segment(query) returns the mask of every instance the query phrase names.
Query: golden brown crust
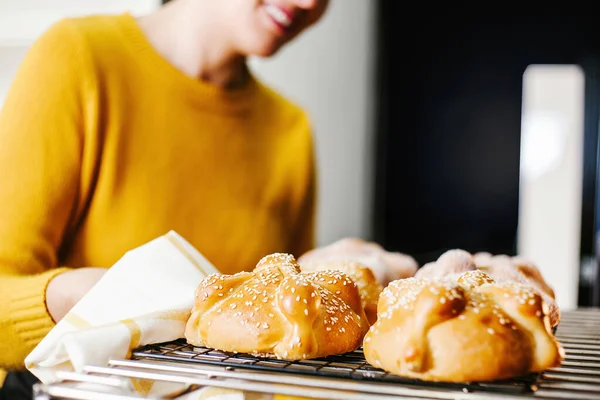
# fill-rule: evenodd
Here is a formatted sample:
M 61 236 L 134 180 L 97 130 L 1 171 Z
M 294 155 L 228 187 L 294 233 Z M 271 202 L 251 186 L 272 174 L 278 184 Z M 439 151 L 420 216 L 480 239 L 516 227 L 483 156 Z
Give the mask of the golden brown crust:
M 560 311 L 554 295 L 554 291 L 544 280 L 540 272 L 534 264 L 519 256 L 495 255 L 485 252 L 473 254 L 460 249 L 453 249 L 444 253 L 434 262 L 426 264 L 417 271 L 414 278 L 429 278 L 442 277 L 467 271 L 480 270 L 491 276 L 497 282 L 514 282 L 530 286 L 537 290 L 549 308 L 549 317 L 552 328 L 557 326 L 560 320 Z
M 302 273 L 293 256 L 286 254 L 273 254 L 263 258 L 252 272 L 244 272 L 233 275 L 210 275 L 201 282 L 197 289 L 195 304 L 184 335 L 189 343 L 231 352 L 240 352 L 291 360 L 315 358 L 352 351 L 359 347 L 369 325 L 362 306 L 358 288 L 352 279 L 342 272 L 331 270 Z
M 348 275 L 356 284 L 359 290 L 362 305 L 368 320 L 371 325 L 377 320 L 377 305 L 379 297 L 383 289 L 381 285 L 376 279 L 371 269 L 364 265 L 356 262 L 342 261 L 321 262 L 316 261 L 299 265 L 303 272 L 310 272 L 326 270 L 336 270 L 341 271 Z
M 413 276 L 417 270 L 418 265 L 414 258 L 403 253 L 386 251 L 383 247 L 376 243 L 367 241 L 357 238 L 344 238 L 329 245 L 311 250 L 301 256 L 298 261 L 301 265 L 316 262 L 339 262 L 343 261 L 356 262 L 368 266 L 372 271 L 379 283 L 384 287 L 392 281 Z
M 539 372 L 559 365 L 564 355 L 562 349 L 551 333 L 546 306 L 539 293 L 528 286 L 512 282 L 499 283 L 482 271 L 471 270 L 460 273 L 428 279 L 409 278 L 393 282 L 383 291 L 379 301 L 377 321 L 364 338 L 364 354 L 369 363 L 398 375 L 429 381 L 466 382 L 495 380 L 521 376 L 531 372 Z

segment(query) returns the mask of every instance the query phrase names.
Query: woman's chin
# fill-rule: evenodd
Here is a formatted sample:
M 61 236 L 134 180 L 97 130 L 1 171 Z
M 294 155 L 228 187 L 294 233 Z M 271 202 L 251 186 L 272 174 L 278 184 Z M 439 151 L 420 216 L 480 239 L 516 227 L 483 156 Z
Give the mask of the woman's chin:
M 274 55 L 282 48 L 285 43 L 282 41 L 273 41 L 269 42 L 266 42 L 253 46 L 252 54 L 259 57 L 269 57 Z
M 255 51 L 251 54 L 254 56 L 262 58 L 268 58 L 273 56 L 279 51 L 279 47 L 275 47 L 271 48 L 266 48 Z
M 270 57 L 274 55 L 282 48 L 285 43 L 283 39 L 272 38 L 269 40 L 265 40 L 265 38 L 261 38 L 262 40 L 245 41 L 247 42 L 241 47 L 246 51 L 242 51 L 248 56 L 265 57 Z

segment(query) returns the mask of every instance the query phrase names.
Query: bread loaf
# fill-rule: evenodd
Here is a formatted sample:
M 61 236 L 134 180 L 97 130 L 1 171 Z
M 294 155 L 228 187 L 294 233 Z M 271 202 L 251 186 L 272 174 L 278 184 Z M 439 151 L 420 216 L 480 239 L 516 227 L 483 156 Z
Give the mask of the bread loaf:
M 398 375 L 429 381 L 464 382 L 489 381 L 522 376 L 531 372 L 538 372 L 560 365 L 564 352 L 552 334 L 548 314 L 548 309 L 540 294 L 529 286 L 514 282 L 497 282 L 481 270 L 468 270 L 462 272 L 420 279 L 410 278 L 392 282 L 381 294 L 378 305 L 378 318 L 365 337 L 363 346 L 366 359 L 370 364 Z
M 263 258 L 252 272 L 244 272 L 231 275 L 209 275 L 197 287 L 195 304 L 186 326 L 185 337 L 189 343 L 230 352 L 242 352 L 261 357 L 275 357 L 288 360 L 309 359 L 344 353 L 357 349 L 369 327 L 357 286 L 351 278 L 342 272 L 333 270 L 302 272 L 293 256 L 286 254 L 273 254 Z
M 553 289 L 545 282 L 540 272 L 534 264 L 521 257 L 513 257 L 505 255 L 494 255 L 484 252 L 477 253 L 473 255 L 465 250 L 453 249 L 444 253 L 433 263 L 426 264 L 417 271 L 414 278 L 427 278 L 442 277 L 452 274 L 475 270 L 481 270 L 498 282 L 515 282 L 532 287 L 539 293 L 548 307 L 548 314 L 552 328 L 557 326 L 560 320 L 560 311 L 556 301 Z
M 356 238 L 346 238 L 337 241 L 327 246 L 314 249 L 304 254 L 297 259 L 300 264 L 338 262 L 356 262 L 364 265 L 370 268 L 378 281 L 384 288 L 390 282 L 399 279 L 413 276 L 417 270 L 418 265 L 414 258 L 408 255 L 397 252 L 389 252 L 377 243 L 371 242 Z
M 319 262 L 315 262 L 302 264 L 300 266 L 302 271 L 309 272 L 328 270 L 335 270 L 343 272 L 351 278 L 356 284 L 359 290 L 362 305 L 365 311 L 366 317 L 371 325 L 377 320 L 377 303 L 380 295 L 383 289 L 381 285 L 376 279 L 371 269 L 365 265 L 355 262 L 343 261 Z

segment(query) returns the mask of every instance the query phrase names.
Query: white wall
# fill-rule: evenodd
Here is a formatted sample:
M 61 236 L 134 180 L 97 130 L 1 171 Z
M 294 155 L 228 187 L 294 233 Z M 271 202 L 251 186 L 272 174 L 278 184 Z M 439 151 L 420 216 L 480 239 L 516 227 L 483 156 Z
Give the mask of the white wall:
M 55 21 L 63 17 L 99 13 L 118 13 L 129 11 L 135 14 L 142 14 L 153 10 L 160 4 L 160 0 L 36 0 L 0 0 L 0 45 L 29 43 L 46 29 Z
M 578 66 L 566 65 L 533 65 L 528 68 L 524 75 L 519 225 L 518 236 L 518 252 L 538 264 L 544 277 L 555 290 L 558 304 L 564 310 L 576 308 L 577 302 L 580 261 L 580 241 L 582 192 L 584 92 L 584 73 Z
M 368 0 L 334 0 L 322 21 L 270 60 L 253 60 L 252 65 L 257 74 L 265 81 L 304 107 L 311 114 L 315 131 L 320 180 L 319 203 L 318 241 L 323 245 L 344 236 L 370 237 L 371 229 L 373 181 L 372 177 L 374 136 L 373 114 L 374 88 L 376 2 Z
M 65 17 L 97 13 L 118 13 L 129 11 L 135 14 L 143 14 L 151 11 L 160 5 L 160 0 L 19 0 L 0 0 L 0 107 L 3 102 L 13 77 L 22 59 L 31 43 L 53 23 L 58 20 Z
M 270 60 L 252 60 L 252 66 L 260 78 L 304 107 L 311 114 L 314 124 L 319 169 L 318 240 L 321 245 L 345 236 L 369 237 L 371 232 L 370 220 L 372 213 L 371 199 L 373 190 L 371 176 L 373 160 L 372 153 L 374 134 L 372 125 L 374 68 L 374 35 L 376 2 L 361 0 L 334 0 L 322 21 Z M 52 23 L 65 16 L 98 13 L 117 13 L 129 10 L 136 14 L 143 14 L 157 7 L 159 0 L 0 0 L 0 107 L 13 75 L 30 43 Z
M 3 103 L 13 77 L 17 70 L 20 63 L 27 51 L 28 46 L 24 45 L 19 45 L 1 46 L 0 44 L 0 108 Z

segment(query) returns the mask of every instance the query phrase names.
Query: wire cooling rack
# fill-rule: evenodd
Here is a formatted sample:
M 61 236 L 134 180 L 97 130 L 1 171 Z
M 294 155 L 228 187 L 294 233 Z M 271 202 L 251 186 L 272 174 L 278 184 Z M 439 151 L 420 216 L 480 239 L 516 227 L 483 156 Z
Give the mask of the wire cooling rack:
M 60 381 L 52 384 L 35 386 L 35 399 L 137 400 L 142 397 L 136 387 L 153 387 L 153 399 L 181 398 L 179 394 L 193 392 L 203 387 L 227 388 L 252 392 L 337 400 L 374 400 L 408 398 L 412 399 L 471 400 L 512 399 L 517 400 L 538 399 L 585 400 L 600 400 L 600 309 L 580 309 L 564 312 L 556 335 L 566 351 L 565 359 L 560 367 L 548 370 L 537 376 L 492 383 L 462 384 L 433 383 L 407 379 L 389 374 L 368 364 L 360 350 L 343 355 L 297 362 L 258 358 L 242 354 L 232 354 L 189 345 L 183 340 L 147 346 L 135 350 L 131 360 L 110 360 L 109 366 L 86 366 L 81 373 L 60 373 Z
M 404 384 L 468 392 L 482 391 L 512 394 L 531 392 L 535 387 L 539 374 L 532 374 L 526 377 L 503 381 L 455 384 L 451 383 L 426 382 L 397 376 L 372 366 L 366 362 L 362 349 L 344 354 L 315 359 L 290 362 L 273 358 L 260 358 L 245 354 L 224 352 L 202 347 L 196 347 L 189 344 L 183 339 L 172 342 L 148 345 L 134 351 L 132 355 L 134 359 L 158 360 L 221 366 L 236 370 L 255 370 L 291 374 L 317 376 L 329 378 Z

